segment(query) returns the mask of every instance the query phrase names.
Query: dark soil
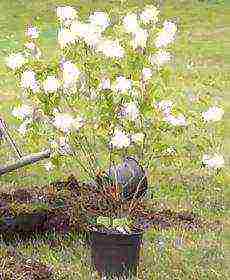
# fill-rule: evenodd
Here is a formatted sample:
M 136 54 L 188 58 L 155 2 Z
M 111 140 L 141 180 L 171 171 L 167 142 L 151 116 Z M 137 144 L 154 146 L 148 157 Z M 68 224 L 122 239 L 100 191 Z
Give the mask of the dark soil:
M 28 258 L 19 253 L 15 250 L 11 248 L 6 251 L 2 257 L 1 255 L 1 263 L 4 264 L 0 269 L 0 279 L 9 280 L 15 279 L 34 280 L 50 280 L 54 279 L 52 270 L 51 268 L 36 260 Z
M 196 230 L 203 227 L 204 224 L 201 218 L 197 217 L 195 214 L 188 212 L 182 212 L 178 213 L 174 211 L 170 210 L 162 210 L 164 211 L 154 212 L 142 215 L 144 213 L 140 213 L 140 217 L 137 217 L 137 222 L 133 225 L 133 230 L 138 231 L 145 230 L 151 227 L 153 227 L 159 229 L 165 229 L 175 227 L 182 227 L 188 230 Z
M 34 188 L 34 190 L 29 190 L 25 188 L 17 188 L 9 193 L 5 192 L 0 192 L 0 234 L 9 236 L 14 233 L 25 234 L 30 234 L 54 230 L 61 233 L 64 233 L 71 230 L 75 230 L 81 233 L 82 232 L 95 230 L 95 226 L 89 222 L 91 217 L 111 215 L 112 217 L 122 209 L 125 213 L 129 209 L 130 203 L 124 203 L 124 201 L 114 198 L 112 194 L 105 190 L 96 193 L 94 184 L 79 183 L 72 175 L 68 180 L 61 182 L 56 182 L 42 188 Z M 133 221 L 130 233 L 141 232 L 151 227 L 159 229 L 165 229 L 175 227 L 182 227 L 189 230 L 196 230 L 210 224 L 193 213 L 189 212 L 176 212 L 170 209 L 161 211 L 153 211 L 154 207 L 147 207 L 151 210 L 147 210 L 144 204 L 140 200 L 135 206 L 130 215 Z M 112 233 L 119 232 L 103 227 L 98 228 L 99 231 L 106 231 Z

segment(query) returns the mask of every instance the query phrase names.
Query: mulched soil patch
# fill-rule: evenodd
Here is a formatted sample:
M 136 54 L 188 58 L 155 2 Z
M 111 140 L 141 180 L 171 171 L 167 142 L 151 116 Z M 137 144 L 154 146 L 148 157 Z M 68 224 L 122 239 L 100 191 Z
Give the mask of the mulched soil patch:
M 47 266 L 40 262 L 36 260 L 23 256 L 23 255 L 12 248 L 11 248 L 7 250 L 1 256 L 0 264 L 1 262 L 0 273 L 0 279 L 9 280 L 17 279 L 30 280 L 50 280 L 54 279 L 53 271 L 52 271 L 51 267 Z
M 95 193 L 94 185 L 79 182 L 72 176 L 65 181 L 54 183 L 44 187 L 31 189 L 21 188 L 0 193 L 0 234 L 9 236 L 16 233 L 23 234 L 30 234 L 54 230 L 61 233 L 73 230 L 83 233 L 87 231 L 95 230 L 95 225 L 90 224 L 88 218 L 101 215 L 111 215 L 121 210 L 122 202 L 113 198 L 113 203 L 110 202 L 112 194 L 107 191 Z M 165 229 L 175 227 L 181 227 L 188 230 L 197 230 L 214 224 L 208 222 L 191 212 L 185 211 L 179 213 L 169 209 L 160 211 L 151 210 L 151 207 L 146 208 L 144 203 L 138 202 L 130 214 L 133 218 L 134 222 L 131 228 L 131 232 L 140 232 L 152 227 L 159 229 Z M 125 213 L 129 209 L 130 203 L 123 204 L 123 210 Z M 89 215 L 85 215 L 81 210 L 82 204 Z M 219 221 L 215 221 L 215 227 L 220 227 Z M 104 228 L 103 230 L 112 231 Z M 102 228 L 97 229 L 102 231 Z

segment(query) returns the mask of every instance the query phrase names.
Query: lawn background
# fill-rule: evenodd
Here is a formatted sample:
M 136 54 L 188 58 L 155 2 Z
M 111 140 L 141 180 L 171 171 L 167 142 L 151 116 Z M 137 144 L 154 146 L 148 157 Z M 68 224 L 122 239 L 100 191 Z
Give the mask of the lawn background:
M 201 92 L 201 94 L 209 94 L 224 103 L 225 111 L 225 154 L 226 163 L 228 167 L 230 160 L 230 121 L 230 35 L 230 1 L 212 0 L 208 1 L 184 0 L 161 1 L 161 12 L 164 18 L 176 17 L 179 21 L 179 34 L 174 48 L 176 65 L 175 78 L 176 86 L 187 91 Z M 223 221 L 225 228 L 223 234 L 209 232 L 193 234 L 186 232 L 181 233 L 176 231 L 163 232 L 151 231 L 145 235 L 143 258 L 142 263 L 146 265 L 147 270 L 151 268 L 152 273 L 149 279 L 228 279 L 227 270 L 223 265 L 222 241 L 224 241 L 225 249 L 225 264 L 230 263 L 230 236 L 229 232 L 230 226 L 229 213 L 230 197 L 229 184 L 230 178 L 227 166 L 220 181 L 224 191 L 220 196 L 225 198 L 225 210 L 210 209 L 210 216 L 214 219 L 218 217 Z M 142 7 L 153 2 L 151 1 L 99 1 L 82 1 L 78 0 L 66 1 L 48 0 L 44 1 L 14 0 L 7 1 L 0 0 L 0 116 L 5 118 L 14 136 L 16 137 L 15 128 L 19 123 L 10 115 L 12 110 L 18 90 L 15 86 L 15 82 L 5 66 L 5 57 L 16 49 L 20 49 L 25 41 L 24 36 L 25 25 L 32 21 L 41 29 L 40 43 L 42 47 L 42 51 L 48 58 L 53 56 L 55 52 L 56 27 L 55 23 L 55 9 L 58 5 L 67 4 L 71 5 L 78 9 L 81 14 L 86 14 L 97 9 L 110 11 L 114 14 L 134 6 Z M 40 259 L 46 263 L 52 264 L 57 272 L 57 279 L 91 279 L 82 259 L 87 260 L 88 255 L 83 245 L 76 245 L 73 236 L 68 236 L 65 241 L 61 242 L 57 248 L 50 249 L 45 240 L 29 244 L 19 243 L 17 250 L 26 254 Z M 51 176 L 46 173 L 42 164 L 37 164 L 36 167 L 28 167 L 1 177 L 0 182 L 1 187 L 14 185 L 21 186 L 41 184 L 46 183 L 61 177 L 58 172 Z M 162 201 L 166 195 L 179 201 L 183 188 L 171 188 L 156 195 Z M 2 142 L 0 149 L 1 164 L 12 161 L 14 157 L 8 146 Z M 25 142 L 20 138 L 16 138 L 17 142 L 25 154 L 36 151 L 40 148 Z M 184 242 L 181 250 L 174 247 L 174 241 L 182 234 Z M 164 253 L 160 254 L 155 243 L 161 238 L 165 243 Z M 204 193 L 198 192 L 197 197 L 204 195 L 211 186 L 207 186 Z M 3 241 L 1 245 L 3 249 L 8 246 Z M 218 203 L 222 204 L 218 197 Z

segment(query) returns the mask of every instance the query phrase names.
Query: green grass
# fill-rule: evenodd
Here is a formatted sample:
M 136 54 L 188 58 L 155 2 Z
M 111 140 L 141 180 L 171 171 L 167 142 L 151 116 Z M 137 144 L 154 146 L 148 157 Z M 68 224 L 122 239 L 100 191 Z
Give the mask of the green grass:
M 221 219 L 227 227 L 223 233 L 213 232 L 201 232 L 193 233 L 180 230 L 162 231 L 150 230 L 144 236 L 144 243 L 141 255 L 140 279 L 158 280 L 163 279 L 181 280 L 194 279 L 208 280 L 217 279 L 229 279 L 227 268 L 224 265 L 230 262 L 230 256 L 227 252 L 230 248 L 230 238 L 229 233 L 230 225 L 229 218 L 230 194 L 228 186 L 230 181 L 228 166 L 215 180 L 207 179 L 207 173 L 191 174 L 187 168 L 186 181 L 175 174 L 175 169 L 169 172 L 167 168 L 163 169 L 154 176 L 151 186 L 151 193 L 155 202 L 164 204 L 177 209 L 192 209 L 202 216 L 213 219 Z M 175 54 L 175 74 L 171 84 L 178 93 L 178 103 L 187 91 L 200 92 L 201 96 L 209 95 L 221 99 L 225 109 L 225 129 L 219 132 L 225 139 L 226 161 L 229 165 L 230 153 L 230 140 L 228 136 L 230 132 L 230 94 L 230 56 L 229 52 L 230 44 L 229 31 L 230 1 L 205 1 L 186 0 L 182 1 L 166 0 L 162 8 L 163 18 L 174 17 L 179 18 L 180 32 L 176 43 L 172 50 Z M 113 10 L 114 15 L 119 10 L 124 12 L 129 7 L 142 6 L 153 1 L 125 1 L 77 0 L 67 1 L 55 0 L 43 1 L 17 0 L 5 1 L 1 0 L 0 5 L 1 14 L 0 20 L 0 113 L 12 128 L 12 134 L 16 137 L 14 128 L 18 123 L 10 114 L 19 90 L 15 88 L 15 80 L 11 78 L 4 64 L 6 55 L 21 47 L 24 41 L 24 26 L 32 20 L 41 30 L 40 45 L 45 46 L 42 50 L 47 58 L 54 55 L 56 34 L 54 22 L 55 15 L 54 8 L 60 4 L 69 4 L 79 9 L 82 16 L 95 9 Z M 75 236 L 68 236 L 62 239 L 59 244 L 50 249 L 47 239 L 53 236 L 30 243 L 24 243 L 14 244 L 15 248 L 29 257 L 33 256 L 47 264 L 51 264 L 55 270 L 57 279 L 96 279 L 86 266 L 89 261 L 89 250 L 82 245 L 77 243 Z M 69 161 L 69 165 L 51 175 L 45 173 L 42 163 L 13 172 L 0 178 L 0 185 L 21 185 L 19 186 L 45 184 L 73 172 L 74 164 Z M 4 143 L 0 147 L 0 153 L 1 165 L 15 159 L 10 148 Z M 41 148 L 26 142 L 20 138 L 16 138 L 24 154 L 37 151 Z M 160 238 L 164 241 L 164 248 L 160 251 L 156 241 Z M 183 241 L 180 248 L 175 247 L 175 241 L 181 237 Z M 226 209 L 222 209 L 223 189 L 226 202 Z M 225 261 L 223 261 L 222 243 L 224 243 L 226 252 Z M 172 183 L 168 183 L 164 176 L 170 173 Z M 1 242 L 2 248 L 7 248 L 7 244 Z M 123 5 L 123 9 L 119 9 L 119 5 Z M 169 138 L 169 144 L 173 140 Z M 162 183 L 158 187 L 158 182 Z M 192 67 L 188 67 L 192 63 Z

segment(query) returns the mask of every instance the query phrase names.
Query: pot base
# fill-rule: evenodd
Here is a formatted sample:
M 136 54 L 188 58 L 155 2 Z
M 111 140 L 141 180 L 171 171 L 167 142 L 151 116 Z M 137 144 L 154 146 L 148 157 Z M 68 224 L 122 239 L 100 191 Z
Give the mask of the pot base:
M 92 258 L 92 262 L 96 269 L 100 274 L 100 275 L 110 279 L 110 277 L 118 277 L 118 279 L 124 279 L 122 277 L 126 277 L 135 276 L 137 273 L 137 268 L 139 260 L 139 255 L 140 247 L 142 239 L 142 234 L 140 233 L 131 234 L 113 233 L 99 232 L 95 231 L 91 233 L 91 240 Z

